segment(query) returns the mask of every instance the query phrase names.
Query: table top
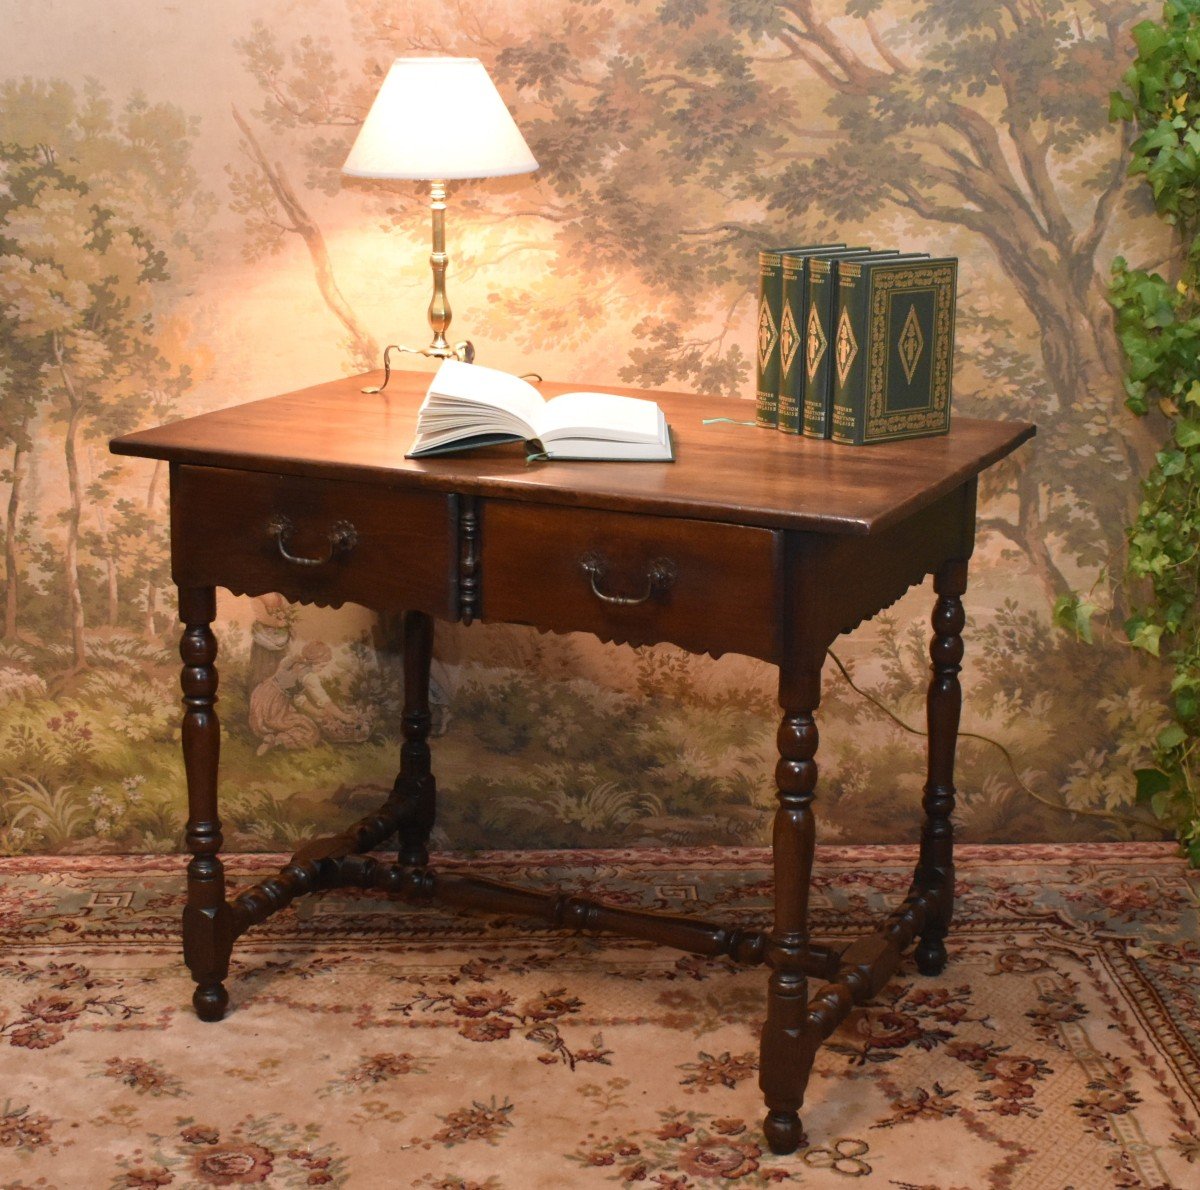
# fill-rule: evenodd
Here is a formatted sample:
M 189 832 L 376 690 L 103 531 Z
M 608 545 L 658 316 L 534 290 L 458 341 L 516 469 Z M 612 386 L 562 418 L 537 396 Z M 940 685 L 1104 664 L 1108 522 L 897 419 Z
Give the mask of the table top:
M 906 518 L 1006 456 L 1037 432 L 1031 423 L 954 418 L 949 435 L 855 448 L 741 424 L 702 424 L 706 418 L 753 419 L 753 402 L 607 386 L 587 389 L 655 399 L 661 405 L 673 432 L 675 463 L 526 462 L 517 444 L 435 458 L 405 459 L 415 433 L 416 413 L 430 378 L 426 373 L 398 372 L 382 394 L 366 395 L 360 389 L 381 382 L 382 374 L 345 378 L 275 397 L 223 409 L 113 439 L 112 452 L 180 463 L 501 497 L 508 499 L 829 533 L 868 535 Z M 538 389 L 548 397 L 586 386 L 544 383 Z

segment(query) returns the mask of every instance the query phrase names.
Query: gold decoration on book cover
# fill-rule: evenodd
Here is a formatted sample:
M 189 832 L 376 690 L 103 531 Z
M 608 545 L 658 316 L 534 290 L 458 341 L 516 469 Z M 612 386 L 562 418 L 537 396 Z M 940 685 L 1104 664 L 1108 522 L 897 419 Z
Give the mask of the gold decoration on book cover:
M 810 306 L 807 324 L 807 342 L 806 347 L 808 380 L 813 381 L 828 344 L 815 306 Z
M 901 331 L 898 346 L 899 357 L 903 367 L 907 381 L 911 384 L 924 347 L 924 339 L 916 313 L 915 305 L 911 305 Z
M 760 302 L 758 325 L 758 356 L 760 368 L 765 369 L 772 350 L 778 336 L 777 328 L 768 303 L 765 294 Z
M 847 311 L 842 309 L 838 323 L 835 339 L 835 356 L 839 381 L 844 386 L 858 351 L 858 344 L 853 331 Z
M 785 377 L 790 371 L 800 344 L 801 338 L 790 306 L 786 306 L 781 322 L 780 341 L 782 372 Z

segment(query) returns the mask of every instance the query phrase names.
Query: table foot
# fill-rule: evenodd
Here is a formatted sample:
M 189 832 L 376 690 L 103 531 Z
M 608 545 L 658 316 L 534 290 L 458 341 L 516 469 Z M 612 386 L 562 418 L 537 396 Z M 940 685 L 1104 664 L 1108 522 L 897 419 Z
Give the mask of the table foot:
M 803 1130 L 798 1112 L 794 1111 L 769 1111 L 763 1122 L 763 1131 L 771 1152 L 777 1155 L 784 1156 L 794 1153 L 806 1139 Z
M 193 995 L 193 1004 L 196 1014 L 201 1021 L 214 1022 L 222 1020 L 228 1007 L 229 995 L 223 983 L 218 982 L 197 986 Z
M 947 964 L 948 956 L 944 942 L 941 938 L 933 937 L 927 934 L 920 941 L 915 951 L 915 958 L 918 971 L 922 976 L 936 976 L 941 974 Z

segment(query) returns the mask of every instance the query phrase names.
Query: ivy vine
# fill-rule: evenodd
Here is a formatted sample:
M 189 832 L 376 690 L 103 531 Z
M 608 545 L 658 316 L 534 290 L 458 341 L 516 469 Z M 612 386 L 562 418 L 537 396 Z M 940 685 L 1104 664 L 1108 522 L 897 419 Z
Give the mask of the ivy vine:
M 1176 831 L 1192 865 L 1200 867 L 1200 511 L 1200 65 L 1200 0 L 1166 0 L 1160 21 L 1142 21 L 1132 31 L 1138 54 L 1123 80 L 1126 90 L 1111 94 L 1110 119 L 1129 123 L 1135 133 L 1130 174 L 1144 176 L 1159 216 L 1173 228 L 1173 254 L 1166 276 L 1131 268 L 1121 256 L 1114 261 L 1110 294 L 1119 338 L 1127 360 L 1126 406 L 1139 417 L 1158 409 L 1167 419 L 1171 430 L 1142 484 L 1140 505 L 1129 531 L 1128 576 L 1136 609 L 1124 627 L 1132 645 L 1164 660 L 1171 670 L 1170 722 L 1153 740 L 1153 767 L 1136 770 L 1138 800 Z

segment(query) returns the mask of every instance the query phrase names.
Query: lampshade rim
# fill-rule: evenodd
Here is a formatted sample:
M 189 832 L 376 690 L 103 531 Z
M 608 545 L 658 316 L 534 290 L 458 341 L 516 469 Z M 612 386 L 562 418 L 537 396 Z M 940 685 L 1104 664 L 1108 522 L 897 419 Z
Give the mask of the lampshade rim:
M 374 180 L 449 181 L 467 180 L 511 176 L 532 172 L 541 167 L 536 160 L 531 163 L 496 169 L 490 169 L 485 172 L 477 170 L 466 171 L 458 170 L 441 172 L 434 174 L 427 172 L 411 172 L 377 171 L 343 168 L 341 172 L 344 176 Z
M 481 59 L 474 57 L 461 57 L 437 55 L 419 55 L 417 56 L 401 56 L 394 58 L 392 64 L 401 63 L 448 63 L 481 62 Z

